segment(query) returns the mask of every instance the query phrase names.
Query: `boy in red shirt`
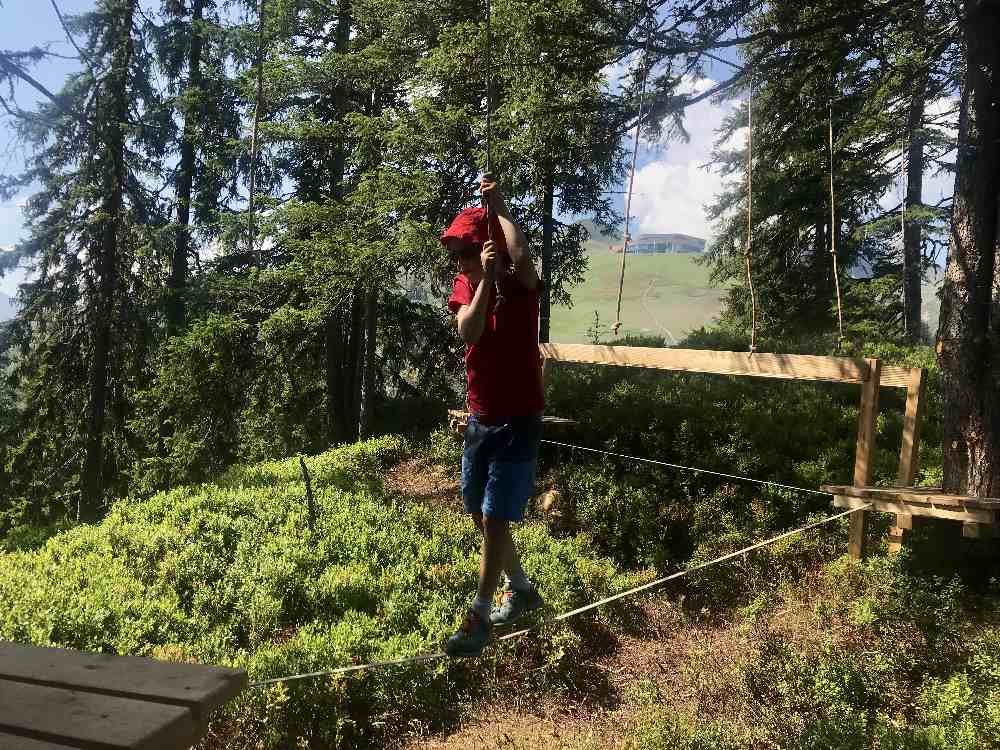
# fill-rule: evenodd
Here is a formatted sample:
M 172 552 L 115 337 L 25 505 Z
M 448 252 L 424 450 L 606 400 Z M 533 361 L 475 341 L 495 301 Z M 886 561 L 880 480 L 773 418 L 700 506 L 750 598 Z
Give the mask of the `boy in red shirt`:
M 537 344 L 540 282 L 528 253 L 526 237 L 513 220 L 491 175 L 480 181 L 491 219 L 493 240 L 489 239 L 486 208 L 467 208 L 459 214 L 440 238 L 459 270 L 449 302 L 466 348 L 469 420 L 465 433 L 461 483 L 464 506 L 484 535 L 478 591 L 461 627 L 450 637 L 444 650 L 451 656 L 476 656 L 491 639 L 493 626 L 509 624 L 528 611 L 542 607 L 543 601 L 523 570 L 510 531 L 510 523 L 523 520 L 525 507 L 533 490 L 541 431 L 543 396 L 540 355 Z M 492 610 L 492 599 L 502 571 L 507 576 L 501 606 Z

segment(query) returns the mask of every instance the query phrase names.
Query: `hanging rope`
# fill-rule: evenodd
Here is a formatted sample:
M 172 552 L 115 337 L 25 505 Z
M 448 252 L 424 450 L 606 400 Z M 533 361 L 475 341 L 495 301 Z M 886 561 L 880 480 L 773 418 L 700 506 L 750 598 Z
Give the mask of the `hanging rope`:
M 836 234 L 837 236 L 835 209 L 833 133 L 832 118 L 832 100 L 829 105 L 828 133 L 829 153 L 829 182 L 830 204 L 830 253 L 832 257 L 833 272 L 836 292 L 838 331 L 837 351 L 839 352 L 845 339 L 843 328 L 842 303 L 836 247 Z
M 643 114 L 644 96 L 648 73 L 648 52 L 652 29 L 647 31 L 642 60 L 642 75 L 639 94 L 638 113 L 634 137 L 625 210 L 624 236 L 620 269 L 620 274 L 616 313 L 616 321 L 613 326 L 613 334 L 617 335 L 622 324 L 621 315 L 626 258 L 630 239 L 630 210 L 641 127 Z
M 486 0 L 486 60 L 487 76 L 486 99 L 486 175 L 491 179 L 495 179 L 493 172 L 492 146 L 493 82 L 492 49 L 493 44 L 492 33 L 492 17 L 491 0 Z M 483 201 L 486 212 L 488 240 L 494 241 L 492 214 L 488 203 L 484 197 Z M 494 309 L 494 313 L 499 309 L 504 299 L 500 289 L 499 278 L 494 281 L 496 297 L 496 303 Z
M 906 180 L 907 162 L 907 154 L 905 137 L 902 137 L 901 144 L 899 188 L 900 196 L 900 219 L 901 223 L 900 244 L 901 255 L 903 259 L 904 277 L 902 285 L 904 331 L 909 331 L 908 302 L 907 296 L 908 286 L 905 279 L 906 265 L 906 240 L 905 236 L 906 222 L 905 218 L 907 189 Z
M 752 210 L 753 144 L 753 129 L 752 116 L 753 94 L 753 75 L 751 71 L 748 99 L 747 171 L 748 186 L 747 195 L 747 240 L 744 254 L 748 289 L 750 297 L 750 343 L 749 352 L 752 356 L 756 350 L 757 316 L 756 294 L 753 282 L 752 269 L 752 250 L 753 228 Z

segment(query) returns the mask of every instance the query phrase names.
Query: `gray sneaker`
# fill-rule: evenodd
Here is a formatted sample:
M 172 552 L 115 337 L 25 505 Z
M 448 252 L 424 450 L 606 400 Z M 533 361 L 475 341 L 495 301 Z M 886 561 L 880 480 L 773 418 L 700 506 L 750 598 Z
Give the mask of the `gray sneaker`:
M 508 583 L 503 592 L 500 606 L 492 610 L 490 619 L 494 626 L 503 626 L 514 622 L 528 612 L 541 608 L 545 602 L 534 587 L 523 591 L 512 588 Z
M 445 647 L 445 653 L 451 657 L 472 657 L 480 654 L 491 639 L 492 633 L 492 626 L 490 622 L 474 610 L 470 609 L 460 627 L 448 640 Z

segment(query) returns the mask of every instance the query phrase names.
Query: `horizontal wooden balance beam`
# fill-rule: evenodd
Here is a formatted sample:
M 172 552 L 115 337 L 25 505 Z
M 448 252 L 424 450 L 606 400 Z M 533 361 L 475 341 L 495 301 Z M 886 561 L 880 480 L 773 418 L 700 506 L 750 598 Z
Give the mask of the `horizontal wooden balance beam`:
M 41 648 L 0 641 L 0 749 L 5 750 L 39 750 L 71 747 L 86 750 L 186 750 L 203 736 L 211 713 L 247 688 L 247 675 L 243 670 L 52 648 Z
M 871 378 L 871 368 L 866 360 L 857 358 L 785 354 L 736 352 L 646 347 L 543 343 L 538 346 L 545 361 L 584 364 L 617 366 L 712 374 L 863 384 Z M 908 388 L 915 368 L 883 366 L 879 382 L 880 386 Z
M 874 510 L 892 513 L 902 516 L 932 517 L 959 521 L 968 524 L 996 525 L 1000 517 L 1000 498 L 985 498 L 945 493 L 939 488 L 891 487 L 884 488 L 837 485 L 824 485 L 821 489 L 834 495 L 834 506 L 842 508 L 860 508 L 870 503 Z

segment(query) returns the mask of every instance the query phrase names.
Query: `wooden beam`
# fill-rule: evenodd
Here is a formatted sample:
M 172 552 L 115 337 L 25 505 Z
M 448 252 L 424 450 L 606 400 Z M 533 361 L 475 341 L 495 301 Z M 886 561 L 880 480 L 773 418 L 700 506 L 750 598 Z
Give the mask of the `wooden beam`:
M 892 501 L 877 499 L 860 499 L 855 497 L 839 495 L 834 498 L 834 506 L 840 508 L 863 508 L 867 504 L 871 504 L 874 510 L 902 515 L 928 517 L 966 522 L 991 524 L 995 522 L 996 514 L 992 511 L 973 509 L 943 508 L 927 505 L 919 505 L 898 501 Z M 858 515 L 864 511 L 860 511 L 851 517 Z
M 58 744 L 62 743 L 85 750 L 158 750 L 187 747 L 198 739 L 197 727 L 190 710 L 182 707 L 127 699 L 85 692 L 0 680 L 0 732 Z
M 923 368 L 915 368 L 885 365 L 882 369 L 880 384 L 881 387 L 889 387 L 908 388 L 916 372 L 924 372 Z
M 861 499 L 879 499 L 923 504 L 964 507 L 987 510 L 1000 511 L 1000 498 L 987 498 L 945 493 L 940 488 L 922 487 L 858 487 L 847 485 L 822 485 L 821 490 L 836 495 L 845 495 Z
M 803 355 L 715 351 L 643 347 L 634 347 L 547 343 L 538 345 L 545 358 L 561 362 L 622 366 L 688 372 L 851 383 L 864 383 L 869 377 L 869 365 L 863 360 L 850 358 Z
M 915 480 L 919 461 L 920 422 L 922 417 L 923 397 L 925 389 L 926 375 L 924 369 L 913 369 L 910 373 L 910 380 L 908 384 L 898 471 L 897 476 L 897 485 L 904 487 L 912 486 Z
M 196 721 L 204 722 L 211 712 L 241 692 L 248 684 L 245 671 L 185 663 L 164 662 L 143 658 L 84 652 L 64 649 L 32 647 L 0 640 L 0 679 L 78 690 L 190 708 Z
M 855 486 L 867 486 L 871 481 L 871 464 L 874 446 L 881 368 L 881 362 L 877 359 L 867 359 L 870 377 L 863 385 L 859 411 L 855 466 L 853 482 Z M 865 512 L 862 510 L 851 515 L 849 539 L 849 554 L 856 559 L 861 559 L 864 554 Z

